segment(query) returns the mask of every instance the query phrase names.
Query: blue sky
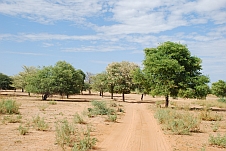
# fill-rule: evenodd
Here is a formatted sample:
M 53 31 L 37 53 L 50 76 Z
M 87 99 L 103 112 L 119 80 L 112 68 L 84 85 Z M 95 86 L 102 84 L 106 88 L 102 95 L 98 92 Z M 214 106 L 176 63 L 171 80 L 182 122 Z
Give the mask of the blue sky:
M 0 0 L 0 72 L 9 75 L 14 75 L 21 71 L 23 65 L 30 66 L 44 66 L 53 65 L 60 60 L 64 60 L 71 64 L 77 69 L 81 69 L 86 72 L 98 73 L 104 71 L 107 65 L 112 62 L 130 61 L 141 65 L 144 58 L 144 54 L 143 49 L 158 46 L 158 44 L 167 41 L 179 42 L 187 45 L 192 55 L 202 58 L 203 74 L 208 75 L 213 83 L 220 79 L 226 80 L 226 0 L 141 0 L 135 0 L 131 1 L 127 0 Z

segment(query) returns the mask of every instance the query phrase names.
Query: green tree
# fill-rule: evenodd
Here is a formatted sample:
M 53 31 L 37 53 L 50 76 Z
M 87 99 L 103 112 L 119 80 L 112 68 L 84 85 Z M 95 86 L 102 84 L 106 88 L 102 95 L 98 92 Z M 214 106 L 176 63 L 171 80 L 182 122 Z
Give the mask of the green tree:
M 12 85 L 12 78 L 7 75 L 6 75 L 2 73 L 0 73 L 0 90 L 9 90 L 14 88 L 10 85 Z
M 93 89 L 100 92 L 100 96 L 104 97 L 103 96 L 103 93 L 107 91 L 108 89 L 107 80 L 107 76 L 106 72 L 102 72 L 102 73 L 97 74 L 93 76 L 92 77 L 92 81 L 91 85 L 92 89 Z
M 208 87 L 206 86 L 209 81 L 208 77 L 202 75 L 201 70 L 202 69 L 201 64 L 201 59 L 197 57 L 191 55 L 186 45 L 183 45 L 179 43 L 169 42 L 169 41 L 159 45 L 157 48 L 147 48 L 144 50 L 145 54 L 145 58 L 143 62 L 144 66 L 144 72 L 151 87 L 151 94 L 156 95 L 165 95 L 165 106 L 168 107 L 169 101 L 169 96 L 176 97 L 180 94 L 185 94 L 186 91 L 190 95 L 185 95 L 187 97 L 194 97 L 194 95 L 200 97 L 205 97 L 206 93 Z M 191 94 L 194 89 L 195 92 Z
M 78 80 L 79 83 L 81 94 L 83 94 L 83 91 L 87 90 L 86 89 L 85 81 L 86 75 L 81 69 L 78 69 L 77 72 L 82 76 L 80 80 L 79 82 Z
M 212 83 L 211 90 L 212 90 L 212 94 L 216 95 L 217 97 L 224 98 L 226 97 L 226 81 L 220 80 L 214 83 Z
M 23 71 L 18 73 L 18 74 L 13 76 L 12 78 L 13 80 L 13 86 L 17 89 L 21 89 L 22 91 L 23 92 L 25 88 L 26 84 L 27 86 L 27 81 L 26 81 L 29 75 L 30 76 L 31 76 L 35 74 L 37 70 L 37 68 L 32 66 L 28 67 L 29 66 L 23 66 L 22 69 L 23 67 Z
M 125 94 L 128 94 L 132 88 L 133 84 L 132 79 L 132 71 L 137 70 L 135 69 L 140 68 L 136 64 L 125 61 L 121 61 L 123 62 L 114 62 L 108 65 L 106 70 L 108 75 L 107 80 L 110 87 L 111 97 L 112 99 L 113 97 L 113 92 L 116 91 L 119 93 L 122 93 L 122 98 L 124 102 L 125 100 Z
M 42 94 L 42 100 L 46 100 L 49 95 L 54 94 L 59 94 L 63 97 L 65 94 L 67 97 L 72 94 L 79 93 L 82 85 L 84 81 L 83 75 L 82 75 L 80 70 L 76 70 L 73 66 L 68 63 L 64 61 L 59 61 L 54 65 L 56 66 L 50 66 L 44 67 L 38 70 L 36 74 L 32 76 L 29 76 L 28 81 L 27 79 L 28 83 L 26 86 L 26 90 L 30 92 L 41 94 Z
M 148 94 L 151 90 L 150 91 L 150 86 L 148 82 L 146 77 L 145 76 L 144 72 L 139 68 L 138 68 L 132 72 L 132 82 L 134 83 L 136 90 L 137 88 L 138 93 L 141 93 L 142 94 L 141 99 L 142 100 L 143 100 L 143 96 L 144 94 Z

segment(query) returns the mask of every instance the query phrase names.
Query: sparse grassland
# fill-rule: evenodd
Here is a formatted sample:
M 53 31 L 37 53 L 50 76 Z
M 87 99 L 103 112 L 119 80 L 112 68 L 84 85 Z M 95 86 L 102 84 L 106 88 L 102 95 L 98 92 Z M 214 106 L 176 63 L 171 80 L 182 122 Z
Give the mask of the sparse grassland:
M 0 103 L 0 113 L 3 114 L 19 114 L 19 106 L 21 105 L 14 100 L 8 99 L 6 100 L 1 100 Z

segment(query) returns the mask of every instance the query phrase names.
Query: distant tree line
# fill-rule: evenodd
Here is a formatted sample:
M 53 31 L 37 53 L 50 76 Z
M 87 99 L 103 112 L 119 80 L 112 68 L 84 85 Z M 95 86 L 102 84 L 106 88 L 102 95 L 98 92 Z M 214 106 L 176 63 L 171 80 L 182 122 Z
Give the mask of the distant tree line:
M 143 68 L 141 69 L 137 64 L 125 61 L 110 63 L 102 73 L 94 74 L 88 72 L 85 74 L 81 69 L 76 69 L 71 65 L 64 61 L 59 61 L 53 66 L 48 66 L 40 68 L 23 66 L 23 71 L 14 76 L 10 77 L 1 73 L 0 76 L 0 89 L 10 89 L 15 88 L 25 90 L 29 93 L 33 93 L 42 94 L 42 99 L 46 100 L 49 95 L 54 94 L 58 94 L 62 96 L 67 96 L 78 93 L 82 93 L 84 90 L 88 90 L 91 95 L 91 90 L 99 92 L 100 96 L 104 96 L 104 92 L 110 92 L 112 100 L 114 92 L 122 94 L 122 100 L 125 101 L 125 94 L 131 93 L 132 90 L 143 95 L 141 97 L 142 100 L 145 93 L 154 96 L 165 96 L 165 106 L 168 107 L 170 96 L 176 98 L 176 97 L 201 99 L 206 98 L 207 94 L 211 93 L 224 99 L 226 95 L 226 82 L 221 80 L 212 84 L 211 90 L 208 84 L 210 82 L 209 78 L 201 73 L 202 68 L 201 63 L 202 62 L 200 58 L 192 56 L 186 45 L 181 44 L 168 41 L 169 42 L 162 43 L 155 48 L 148 48 L 144 49 L 145 55 L 143 62 Z

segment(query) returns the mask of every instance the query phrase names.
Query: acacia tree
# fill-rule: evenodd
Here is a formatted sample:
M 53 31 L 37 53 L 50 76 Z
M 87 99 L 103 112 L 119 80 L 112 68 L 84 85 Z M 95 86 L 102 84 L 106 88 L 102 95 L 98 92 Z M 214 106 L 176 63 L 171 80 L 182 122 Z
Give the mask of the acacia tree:
M 197 57 L 191 55 L 186 45 L 183 45 L 179 43 L 169 42 L 169 41 L 159 45 L 157 48 L 147 48 L 144 50 L 145 54 L 145 58 L 143 62 L 144 66 L 144 72 L 151 87 L 151 95 L 165 95 L 165 106 L 168 107 L 169 101 L 169 96 L 177 97 L 179 92 L 182 94 L 189 90 L 189 91 L 193 90 L 196 92 L 191 96 L 193 97 L 198 95 L 200 97 L 205 97 L 208 93 L 203 93 L 208 91 L 207 83 L 209 82 L 209 78 L 205 76 L 200 72 L 202 68 L 201 65 L 201 60 Z M 186 95 L 189 97 L 191 95 Z
M 14 88 L 12 87 L 11 86 L 12 82 L 12 78 L 7 75 L 6 75 L 2 73 L 0 73 L 0 90 L 8 90 Z
M 29 75 L 30 76 L 31 76 L 36 73 L 37 69 L 37 68 L 32 66 L 28 67 L 29 66 L 23 66 L 22 69 L 23 67 L 23 71 L 18 73 L 19 74 L 15 75 L 12 77 L 13 81 L 13 86 L 17 89 L 21 89 L 22 91 L 23 92 L 25 88 L 26 84 L 27 86 L 27 81 L 26 81 Z
M 220 80 L 214 83 L 212 83 L 212 88 L 211 86 L 212 94 L 213 94 L 217 96 L 217 97 L 224 98 L 226 97 L 226 81 Z
M 132 78 L 132 71 L 137 70 L 135 69 L 140 68 L 136 64 L 124 61 L 120 62 L 114 62 L 108 65 L 107 69 L 107 75 L 108 85 L 110 86 L 111 98 L 113 98 L 113 92 L 116 91 L 119 93 L 122 93 L 122 98 L 124 102 L 125 100 L 125 94 L 130 93 L 130 91 L 133 85 Z
M 91 85 L 92 89 L 93 89 L 100 92 L 100 96 L 104 97 L 103 96 L 103 93 L 108 90 L 107 80 L 107 76 L 106 72 L 102 72 L 102 73 L 97 74 L 93 76 L 92 77 L 92 81 Z

